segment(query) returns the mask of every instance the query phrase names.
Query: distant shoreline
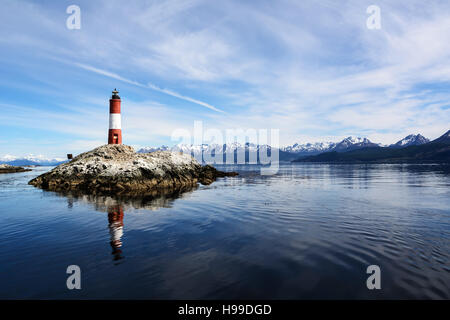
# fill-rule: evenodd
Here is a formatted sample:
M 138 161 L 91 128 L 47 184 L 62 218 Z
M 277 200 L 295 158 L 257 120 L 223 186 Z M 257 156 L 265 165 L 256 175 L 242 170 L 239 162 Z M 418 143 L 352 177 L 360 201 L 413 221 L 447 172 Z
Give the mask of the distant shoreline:
M 32 171 L 31 169 L 27 169 L 22 167 L 17 166 L 5 165 L 0 165 L 0 174 L 14 173 L 23 172 Z
M 450 165 L 450 162 L 446 161 L 441 162 L 435 161 L 422 161 L 418 162 L 416 161 L 316 161 L 306 160 L 304 161 L 291 161 L 291 163 L 296 164 L 405 164 L 428 165 Z

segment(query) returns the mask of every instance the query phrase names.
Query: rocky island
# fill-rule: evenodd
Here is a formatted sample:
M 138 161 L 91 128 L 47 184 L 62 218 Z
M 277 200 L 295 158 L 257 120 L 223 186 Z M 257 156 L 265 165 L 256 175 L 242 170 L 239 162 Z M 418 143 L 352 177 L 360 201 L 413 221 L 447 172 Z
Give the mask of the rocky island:
M 62 164 L 47 172 L 31 180 L 29 184 L 46 190 L 67 192 L 68 191 L 80 191 L 84 193 L 99 194 L 140 194 L 144 195 L 162 189 L 178 189 L 196 185 L 199 183 L 207 185 L 215 181 L 218 177 L 233 176 L 238 174 L 234 172 L 222 172 L 209 165 L 201 166 L 191 155 L 166 151 L 160 151 L 149 153 L 138 153 L 130 146 L 118 144 L 107 144 L 79 155 L 69 162 Z
M 11 173 L 22 172 L 31 171 L 31 169 L 23 168 L 24 167 L 15 166 L 4 164 L 0 164 L 0 174 L 5 173 Z

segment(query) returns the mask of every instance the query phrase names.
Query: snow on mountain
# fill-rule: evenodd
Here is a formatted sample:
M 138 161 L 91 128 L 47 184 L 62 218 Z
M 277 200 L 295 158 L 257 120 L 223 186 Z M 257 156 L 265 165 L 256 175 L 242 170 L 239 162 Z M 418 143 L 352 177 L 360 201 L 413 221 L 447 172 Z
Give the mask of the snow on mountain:
M 178 144 L 170 148 L 166 146 L 158 147 L 143 147 L 136 152 L 141 153 L 145 153 L 157 151 L 167 151 L 188 153 L 194 155 L 209 153 L 220 152 L 226 153 L 228 149 L 233 151 L 240 150 L 258 150 L 259 146 L 252 144 L 245 144 L 233 143 L 228 145 L 210 144 L 211 145 L 206 144 L 198 145 Z
M 333 142 L 317 142 L 315 143 L 311 143 L 301 144 L 295 143 L 294 145 L 281 148 L 279 149 L 286 152 L 296 153 L 305 152 L 322 152 L 326 150 L 328 150 L 332 148 L 337 144 Z
M 366 138 L 350 136 L 339 142 L 318 142 L 301 144 L 297 143 L 279 148 L 279 159 L 288 161 L 304 156 L 315 155 L 326 152 L 334 151 L 339 152 L 344 152 L 369 147 L 388 147 L 388 145 L 384 145 L 380 143 L 375 143 Z M 137 152 L 151 152 L 159 150 L 165 150 L 176 151 L 190 154 L 198 159 L 202 159 L 202 154 L 213 155 L 216 153 L 227 153 L 230 149 L 234 152 L 244 152 L 247 154 L 250 152 L 256 152 L 264 146 L 250 143 L 243 144 L 235 142 L 227 145 L 210 144 L 194 145 L 179 144 L 170 148 L 166 146 L 158 147 L 148 147 L 142 148 Z M 409 135 L 394 145 L 398 147 L 405 147 L 409 145 L 415 145 L 429 142 L 429 140 L 419 134 L 417 135 Z M 270 146 L 264 145 L 266 150 L 272 150 Z
M 227 152 L 227 150 L 231 150 L 235 151 L 244 150 L 257 151 L 261 146 L 250 143 L 241 144 L 236 142 L 229 144 L 209 144 L 196 145 L 190 144 L 178 144 L 172 147 L 163 146 L 159 147 L 143 147 L 136 152 L 141 153 L 147 153 L 157 151 L 167 151 L 189 153 L 194 155 L 208 152 L 213 152 L 214 149 L 216 153 L 217 152 Z
M 419 134 L 410 134 L 396 143 L 391 145 L 390 147 L 395 147 L 397 148 L 402 147 L 400 148 L 405 147 L 413 145 L 419 145 L 424 144 L 429 142 L 430 140 Z
M 332 151 L 343 152 L 357 149 L 367 147 L 380 147 L 380 144 L 375 143 L 371 142 L 368 138 L 354 137 L 351 136 L 344 139 L 333 147 L 330 151 Z
M 157 151 L 167 151 L 171 149 L 167 146 L 163 145 L 164 146 L 156 147 L 144 147 L 138 150 L 139 153 L 149 153 Z
M 343 152 L 365 147 L 378 147 L 383 145 L 375 143 L 366 138 L 355 137 L 350 136 L 337 143 L 333 142 L 321 142 L 301 144 L 296 144 L 279 149 L 290 153 L 309 154 L 309 155 L 332 151 Z
M 221 145 L 217 144 L 207 145 L 209 144 L 195 145 L 179 144 L 170 148 L 166 146 L 158 147 L 145 147 L 138 150 L 139 153 L 153 152 L 160 150 L 167 150 L 175 152 L 181 152 L 191 154 L 197 159 L 201 159 L 205 160 L 205 156 L 214 155 L 219 153 L 224 154 L 228 152 L 240 153 L 241 152 L 246 154 L 246 158 L 249 158 L 249 154 L 252 153 L 257 154 L 260 149 L 264 152 L 271 152 L 271 146 L 265 145 L 259 145 L 251 143 L 240 144 L 242 143 L 232 142 L 234 143 Z M 297 143 L 291 146 L 287 146 L 279 148 L 279 160 L 289 161 L 297 158 L 300 156 L 313 155 L 329 151 L 337 151 L 341 152 L 351 150 L 358 148 L 373 146 L 379 146 L 379 145 L 371 142 L 366 138 L 361 138 L 349 137 L 338 143 L 332 142 L 321 142 L 301 144 Z
M 21 166 L 28 165 L 44 165 L 42 166 L 51 165 L 57 165 L 67 160 L 63 158 L 47 158 L 42 155 L 34 155 L 30 154 L 30 155 L 19 157 L 11 155 L 6 155 L 0 158 L 0 164 L 5 164 Z

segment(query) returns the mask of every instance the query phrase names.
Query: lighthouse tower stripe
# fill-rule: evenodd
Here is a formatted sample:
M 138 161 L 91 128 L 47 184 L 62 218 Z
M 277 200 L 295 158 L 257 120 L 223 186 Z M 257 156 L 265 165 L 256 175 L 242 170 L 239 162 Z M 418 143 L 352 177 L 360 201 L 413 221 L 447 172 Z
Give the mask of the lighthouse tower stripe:
M 109 123 L 108 140 L 108 144 L 122 144 L 121 120 L 121 102 L 120 98 L 118 94 L 119 93 L 115 88 L 110 100 L 109 99 L 110 105 Z
M 109 129 L 121 129 L 121 114 L 119 113 L 110 113 L 109 122 Z

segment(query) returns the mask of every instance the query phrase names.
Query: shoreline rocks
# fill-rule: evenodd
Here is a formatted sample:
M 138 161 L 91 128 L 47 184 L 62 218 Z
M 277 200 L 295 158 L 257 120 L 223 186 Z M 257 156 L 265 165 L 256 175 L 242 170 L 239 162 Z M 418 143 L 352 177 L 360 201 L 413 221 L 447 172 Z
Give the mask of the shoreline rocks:
M 5 173 L 12 173 L 23 172 L 32 171 L 31 169 L 23 168 L 24 167 L 15 166 L 4 164 L 0 164 L 0 174 Z
M 31 180 L 28 184 L 44 189 L 54 191 L 80 191 L 84 193 L 101 194 L 144 194 L 153 192 L 158 189 L 176 189 L 195 186 L 199 183 L 207 185 L 215 181 L 218 177 L 233 176 L 238 174 L 234 172 L 222 172 L 209 165 L 202 166 L 193 158 L 189 155 L 164 151 L 160 151 L 149 153 L 136 153 L 132 147 L 125 145 L 104 145 L 93 150 L 80 154 L 69 162 L 62 164 L 47 172 Z

